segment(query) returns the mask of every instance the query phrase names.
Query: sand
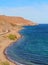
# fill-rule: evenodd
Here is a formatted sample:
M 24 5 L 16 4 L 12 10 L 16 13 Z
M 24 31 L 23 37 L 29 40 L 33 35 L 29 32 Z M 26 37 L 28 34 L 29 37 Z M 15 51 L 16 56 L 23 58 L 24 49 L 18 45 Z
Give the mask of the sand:
M 21 36 L 18 32 L 23 28 L 14 28 L 14 29 L 7 33 L 1 36 L 0 37 L 0 61 L 5 62 L 5 61 L 9 62 L 10 65 L 18 65 L 14 63 L 7 59 L 7 56 L 3 53 L 5 53 L 5 49 L 10 45 L 13 43 L 11 42 L 14 42 L 18 40 L 18 39 L 22 37 Z M 9 35 L 10 34 L 14 34 L 18 37 L 17 38 L 16 40 L 12 40 L 8 39 L 7 35 Z

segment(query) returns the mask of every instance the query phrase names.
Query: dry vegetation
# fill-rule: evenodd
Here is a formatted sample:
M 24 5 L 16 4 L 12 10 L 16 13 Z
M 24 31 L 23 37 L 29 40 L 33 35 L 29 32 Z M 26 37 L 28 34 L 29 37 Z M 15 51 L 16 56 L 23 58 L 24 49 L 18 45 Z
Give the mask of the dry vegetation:
M 5 61 L 5 62 L 0 61 L 0 65 L 10 65 L 9 62 Z

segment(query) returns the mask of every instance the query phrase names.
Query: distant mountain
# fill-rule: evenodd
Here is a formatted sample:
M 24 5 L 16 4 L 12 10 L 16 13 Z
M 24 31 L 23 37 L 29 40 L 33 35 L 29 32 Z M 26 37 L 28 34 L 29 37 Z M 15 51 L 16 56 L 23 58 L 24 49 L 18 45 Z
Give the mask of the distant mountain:
M 13 26 L 18 26 L 16 25 L 21 26 L 33 25 L 37 25 L 31 21 L 25 19 L 21 17 L 16 17 L 10 16 L 0 15 L 0 33 L 5 32 L 5 31 L 13 29 Z
M 14 24 L 23 26 L 26 25 L 24 26 L 29 25 L 35 25 L 37 24 L 29 20 L 25 19 L 21 17 L 16 17 L 10 16 L 0 15 L 0 22 L 3 21 L 5 22 Z

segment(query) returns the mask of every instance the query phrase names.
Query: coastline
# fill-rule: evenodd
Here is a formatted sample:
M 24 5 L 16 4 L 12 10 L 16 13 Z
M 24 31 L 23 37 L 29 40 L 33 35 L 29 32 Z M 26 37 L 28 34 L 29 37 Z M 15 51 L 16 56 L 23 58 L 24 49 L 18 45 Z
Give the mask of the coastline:
M 11 44 L 3 50 L 5 51 L 3 52 L 6 58 L 7 59 L 11 62 L 15 64 L 13 65 L 17 65 L 21 63 L 19 63 L 14 61 L 7 56 L 7 54 L 6 49 L 11 45 L 15 43 L 13 42 L 17 42 L 22 36 L 22 35 L 19 36 L 21 37 L 16 40 L 17 41 L 11 42 Z
M 7 56 L 7 54 L 6 50 L 10 45 L 14 44 L 14 42 L 16 42 L 17 41 L 12 42 L 11 44 L 3 50 L 5 51 L 3 52 L 6 58 L 7 59 L 11 62 L 15 64 L 16 65 L 20 64 L 19 63 L 14 61 Z M 18 41 L 22 36 L 18 39 L 16 40 Z
M 5 61 L 9 62 L 10 65 L 17 65 L 17 62 L 16 64 L 13 60 L 12 62 L 10 59 L 9 60 L 5 52 L 6 49 L 12 44 L 16 41 L 17 41 L 22 37 L 19 33 L 20 29 L 21 31 L 23 27 L 19 28 L 16 28 L 18 29 L 13 31 L 13 30 L 10 32 L 16 34 L 17 38 L 16 40 L 10 40 L 8 39 L 1 43 L 0 46 L 1 46 L 0 53 L 0 61 L 4 62 Z M 8 34 L 8 33 L 7 32 L 7 34 Z

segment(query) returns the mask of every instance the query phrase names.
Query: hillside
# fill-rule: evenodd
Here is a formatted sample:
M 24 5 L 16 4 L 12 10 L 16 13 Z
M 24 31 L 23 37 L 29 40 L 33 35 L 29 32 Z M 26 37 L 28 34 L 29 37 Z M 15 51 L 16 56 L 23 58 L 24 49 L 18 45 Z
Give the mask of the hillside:
M 15 24 L 18 25 L 24 26 L 25 25 L 34 25 L 36 24 L 32 22 L 21 17 L 17 17 L 9 16 L 0 15 L 0 23 L 2 21 Z
M 21 17 L 16 17 L 10 16 L 0 15 L 0 34 L 1 34 L 13 29 L 13 26 L 19 26 L 17 27 L 22 26 L 23 26 L 26 25 L 24 26 L 30 25 L 34 25 L 36 24 L 32 22 Z

